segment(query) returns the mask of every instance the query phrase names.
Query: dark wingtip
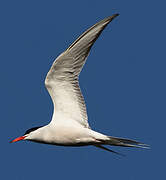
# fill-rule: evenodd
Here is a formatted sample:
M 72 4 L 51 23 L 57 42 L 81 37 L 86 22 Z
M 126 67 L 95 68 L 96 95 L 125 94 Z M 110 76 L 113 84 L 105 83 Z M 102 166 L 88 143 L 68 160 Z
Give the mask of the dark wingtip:
M 116 16 L 114 17 L 121 15 L 118 13 L 117 13 L 112 16 Z
M 120 15 L 119 13 L 115 13 L 117 14 L 113 14 L 113 15 L 109 17 L 113 19 L 114 18 Z
M 115 18 L 120 15 L 118 14 L 120 13 L 115 13 L 117 14 L 113 14 L 113 15 L 106 18 L 103 20 L 110 22 Z

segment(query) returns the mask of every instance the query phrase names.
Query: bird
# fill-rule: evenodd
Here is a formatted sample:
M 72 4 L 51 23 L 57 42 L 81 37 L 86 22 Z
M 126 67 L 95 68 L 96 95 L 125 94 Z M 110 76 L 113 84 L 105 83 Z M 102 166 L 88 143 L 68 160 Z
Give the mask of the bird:
M 53 102 L 54 107 L 54 111 L 50 123 L 44 126 L 34 127 L 28 130 L 21 136 L 11 141 L 11 143 L 23 140 L 31 141 L 40 143 L 49 144 L 60 146 L 75 146 L 73 147 L 87 146 L 91 145 L 105 150 L 114 153 L 122 155 L 122 154 L 111 149 L 105 146 L 107 145 L 114 146 L 131 147 L 148 148 L 148 145 L 139 142 L 134 140 L 106 135 L 93 130 L 90 126 L 88 122 L 88 117 L 85 103 L 84 98 L 81 92 L 79 84 L 79 76 L 82 69 L 90 52 L 91 48 L 102 32 L 109 23 L 120 14 L 114 14 L 98 22 L 94 25 L 88 29 L 80 36 L 62 53 L 56 58 L 46 76 L 45 81 L 45 85 L 50 95 Z

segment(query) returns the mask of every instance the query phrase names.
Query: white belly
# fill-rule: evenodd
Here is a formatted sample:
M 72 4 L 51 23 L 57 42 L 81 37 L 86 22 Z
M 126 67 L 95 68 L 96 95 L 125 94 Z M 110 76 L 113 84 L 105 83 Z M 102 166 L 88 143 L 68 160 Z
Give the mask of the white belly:
M 76 127 L 72 126 L 58 125 L 54 127 L 55 128 L 50 127 L 49 133 L 46 135 L 44 139 L 49 143 L 59 145 L 72 145 L 70 146 L 77 145 L 85 145 L 90 143 L 94 141 L 94 139 L 91 134 L 90 131 L 92 130 L 79 126 Z
M 77 124 L 72 123 L 72 125 L 70 124 L 59 123 L 54 125 L 52 124 L 48 124 L 48 125 L 41 128 L 40 128 L 26 138 L 25 139 L 25 140 L 29 140 L 41 143 L 45 143 L 50 144 L 68 146 L 79 146 L 88 145 L 92 144 L 92 145 L 97 143 L 101 141 L 99 140 L 104 140 L 108 138 L 108 137 L 100 133 L 94 131 L 88 128 L 84 128 L 83 126 Z

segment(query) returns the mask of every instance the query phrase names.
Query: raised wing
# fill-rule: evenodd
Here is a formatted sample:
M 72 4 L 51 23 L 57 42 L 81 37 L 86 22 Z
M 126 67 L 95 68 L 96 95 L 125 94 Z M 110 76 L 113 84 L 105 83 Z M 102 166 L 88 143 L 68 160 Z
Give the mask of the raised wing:
M 54 112 L 53 117 L 51 123 L 55 121 L 55 123 L 61 119 L 67 121 L 73 120 L 85 127 L 89 128 L 88 119 L 87 115 L 85 102 L 81 92 L 79 86 L 78 78 L 81 70 L 82 69 L 91 48 L 94 43 L 108 23 L 112 21 L 118 14 L 114 15 L 104 19 L 93 26 L 83 33 L 72 45 L 55 60 L 46 77 L 45 84 L 48 91 L 52 99 L 54 106 Z

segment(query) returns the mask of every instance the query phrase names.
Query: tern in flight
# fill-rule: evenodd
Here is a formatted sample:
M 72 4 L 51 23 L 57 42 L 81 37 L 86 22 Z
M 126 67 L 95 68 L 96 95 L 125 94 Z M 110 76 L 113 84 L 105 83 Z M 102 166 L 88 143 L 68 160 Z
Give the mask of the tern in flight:
M 105 145 L 115 146 L 132 147 L 147 147 L 147 145 L 133 140 L 105 135 L 101 133 L 95 131 L 91 129 L 88 123 L 88 119 L 87 115 L 86 106 L 79 85 L 79 75 L 84 65 L 89 54 L 90 50 L 92 46 L 106 26 L 119 14 L 115 14 L 109 17 L 108 17 L 97 23 L 90 28 L 86 31 L 77 39 L 70 45 L 68 49 L 58 56 L 56 60 L 53 63 L 46 77 L 45 81 L 45 85 L 52 99 L 54 107 L 54 110 L 51 122 L 47 126 L 34 127 L 26 131 L 24 135 L 17 138 L 10 142 L 14 142 L 22 140 L 26 140 L 31 141 L 48 144 L 64 146 L 83 146 L 92 145 L 114 153 L 118 153 L 104 146 Z

